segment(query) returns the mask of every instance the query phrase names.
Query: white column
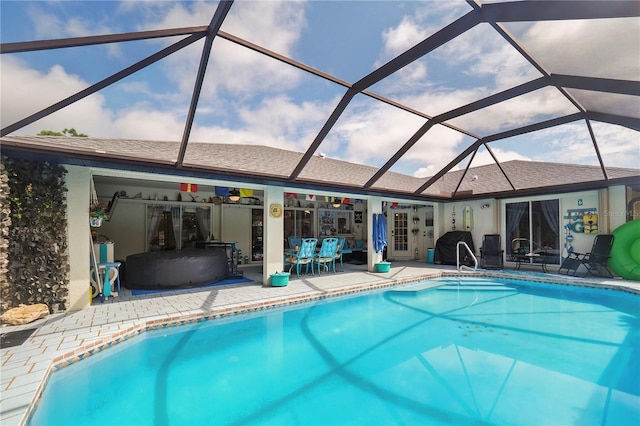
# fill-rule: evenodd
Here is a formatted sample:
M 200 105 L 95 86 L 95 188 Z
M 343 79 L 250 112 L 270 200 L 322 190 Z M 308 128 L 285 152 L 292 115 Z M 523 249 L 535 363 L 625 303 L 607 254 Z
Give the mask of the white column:
M 270 274 L 283 271 L 284 233 L 284 208 L 283 204 L 284 198 L 284 188 L 268 186 L 264 190 L 263 257 L 263 283 L 270 286 Z M 280 213 L 279 217 L 274 217 L 273 211 L 278 211 L 278 208 Z
M 626 193 L 626 187 L 623 185 L 619 185 L 603 189 L 599 191 L 600 198 L 599 233 L 604 234 L 609 234 L 620 226 L 626 223 L 627 216 Z
M 70 268 L 69 277 L 69 283 L 68 310 L 72 311 L 85 309 L 90 306 L 90 265 L 91 229 L 89 225 L 90 185 L 91 174 L 89 168 L 76 166 L 65 166 L 68 172 L 66 176 L 67 194 L 68 247 Z
M 371 197 L 367 199 L 367 233 L 366 237 L 367 241 L 367 265 L 370 272 L 375 270 L 375 264 L 383 260 L 382 257 L 382 253 L 376 253 L 374 247 L 372 236 L 373 236 L 373 215 L 382 213 L 382 198 L 378 197 Z

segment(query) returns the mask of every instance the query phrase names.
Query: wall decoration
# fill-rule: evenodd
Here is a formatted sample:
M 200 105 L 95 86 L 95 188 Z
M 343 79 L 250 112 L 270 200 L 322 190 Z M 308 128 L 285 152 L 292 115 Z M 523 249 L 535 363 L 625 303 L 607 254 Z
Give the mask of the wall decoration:
M 198 184 L 182 183 L 180 185 L 180 191 L 196 193 L 198 192 Z
M 584 233 L 588 233 L 597 234 L 598 232 L 598 215 L 594 213 L 590 212 L 583 215 Z
M 269 213 L 270 217 L 277 218 L 281 217 L 283 212 L 283 208 L 281 204 L 274 203 L 269 206 Z
M 473 210 L 468 204 L 463 210 L 463 227 L 465 231 L 472 231 L 474 225 L 474 221 Z
M 451 218 L 452 222 L 452 231 L 454 231 L 456 230 L 455 219 L 455 206 L 453 206 L 452 214 Z
M 354 214 L 354 223 L 360 224 L 363 223 L 363 212 L 359 211 L 355 211 Z
M 563 218 L 566 222 L 563 227 L 564 231 L 564 237 L 565 241 L 562 253 L 562 257 L 565 258 L 574 251 L 572 243 L 574 239 L 574 234 L 591 233 L 598 234 L 598 223 L 597 208 L 580 208 L 578 209 L 568 209 L 566 214 Z

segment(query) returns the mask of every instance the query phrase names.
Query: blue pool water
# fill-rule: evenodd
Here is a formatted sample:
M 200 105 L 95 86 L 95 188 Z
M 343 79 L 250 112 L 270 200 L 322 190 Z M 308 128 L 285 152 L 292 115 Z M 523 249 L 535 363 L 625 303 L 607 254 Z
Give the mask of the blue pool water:
M 379 292 L 343 298 L 146 333 L 52 374 L 30 425 L 420 425 L 431 424 L 623 425 L 640 424 L 640 297 L 618 292 L 501 280 L 451 278 L 423 282 Z

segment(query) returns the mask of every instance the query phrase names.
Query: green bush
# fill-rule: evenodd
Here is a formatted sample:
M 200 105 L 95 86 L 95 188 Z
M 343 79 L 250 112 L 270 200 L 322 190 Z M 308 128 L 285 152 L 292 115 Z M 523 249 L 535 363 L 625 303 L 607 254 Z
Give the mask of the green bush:
M 59 164 L 21 160 L 3 157 L 2 161 L 8 178 L 8 192 L 10 225 L 7 238 L 8 242 L 6 281 L 2 290 L 3 300 L 2 310 L 23 304 L 46 303 L 52 312 L 65 311 L 67 306 L 69 279 L 69 270 L 67 236 L 65 168 Z M 6 208 L 4 199 L 2 209 Z

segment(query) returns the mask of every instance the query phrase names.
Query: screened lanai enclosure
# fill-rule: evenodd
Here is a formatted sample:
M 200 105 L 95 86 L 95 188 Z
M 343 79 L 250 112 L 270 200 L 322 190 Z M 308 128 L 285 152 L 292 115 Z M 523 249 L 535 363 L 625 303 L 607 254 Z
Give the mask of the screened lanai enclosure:
M 2 2 L 2 97 L 1 135 L 4 152 L 33 153 L 83 164 L 193 176 L 212 176 L 315 188 L 329 185 L 356 193 L 394 195 L 429 200 L 534 194 L 549 191 L 538 177 L 520 176 L 518 169 L 502 166 L 510 159 L 596 166 L 599 173 L 587 178 L 559 168 L 568 177 L 553 190 L 569 191 L 638 181 L 613 169 L 639 169 L 640 87 L 640 2 L 631 1 L 464 1 L 260 2 L 256 1 L 108 2 Z M 23 137 L 71 126 L 90 136 L 85 142 Z M 317 159 L 330 158 L 363 165 L 325 176 Z M 480 166 L 496 168 L 499 177 L 489 181 L 468 176 L 467 168 Z M 258 151 L 263 146 L 299 153 L 277 163 Z M 253 146 L 251 162 L 240 147 Z M 421 178 L 409 181 L 398 180 L 398 174 Z M 206 143 L 215 144 L 215 153 L 207 152 Z M 187 219 L 199 224 L 197 211 Z M 530 214 L 545 208 L 530 205 Z M 79 149 L 90 142 L 91 149 Z

